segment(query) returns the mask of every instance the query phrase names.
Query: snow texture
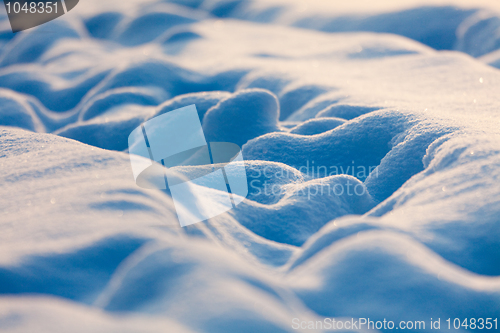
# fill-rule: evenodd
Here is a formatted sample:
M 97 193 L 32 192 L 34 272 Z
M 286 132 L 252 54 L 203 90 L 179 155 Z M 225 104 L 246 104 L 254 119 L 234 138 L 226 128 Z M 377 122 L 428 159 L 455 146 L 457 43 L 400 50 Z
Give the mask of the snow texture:
M 425 321 L 430 333 L 429 318 L 466 318 L 497 318 L 500 311 L 500 72 L 500 5 L 486 2 L 429 0 L 420 5 L 412 0 L 372 2 L 360 7 L 361 0 L 343 4 L 276 0 L 103 1 L 86 0 L 66 15 L 46 24 L 13 35 L 4 12 L 0 21 L 0 331 L 11 332 L 272 332 L 322 331 L 293 329 L 293 318 L 313 323 L 325 317 Z M 195 103 L 207 141 L 232 142 L 242 147 L 249 192 L 244 201 L 229 212 L 181 229 L 169 190 L 144 189 L 135 185 L 128 153 L 128 135 L 148 119 Z M 169 171 L 182 178 L 206 174 L 211 166 L 179 166 Z M 202 187 L 207 196 L 194 204 L 218 206 L 221 191 Z M 234 165 L 226 167 L 228 176 L 239 171 Z

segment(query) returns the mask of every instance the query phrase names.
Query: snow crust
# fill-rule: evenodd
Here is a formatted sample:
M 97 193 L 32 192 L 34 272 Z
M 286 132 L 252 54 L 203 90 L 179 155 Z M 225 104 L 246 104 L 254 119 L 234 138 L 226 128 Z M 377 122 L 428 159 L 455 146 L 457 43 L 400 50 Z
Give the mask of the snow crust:
M 499 5 L 486 2 L 428 1 L 418 8 L 414 1 L 384 2 L 377 8 L 355 9 L 359 1 L 339 6 L 311 1 L 306 5 L 297 1 L 101 1 L 87 0 L 63 17 L 14 36 L 3 13 L 0 22 L 0 251 L 0 329 L 7 332 L 294 332 L 292 318 L 313 322 L 328 317 L 369 317 L 373 320 L 426 320 L 433 318 L 496 318 L 500 312 L 500 71 Z M 145 121 L 162 114 L 195 103 L 207 141 L 228 141 L 242 145 L 249 195 L 237 208 L 204 222 L 180 228 L 169 191 L 144 189 L 135 184 L 127 150 L 129 133 Z M 206 166 L 173 168 L 170 172 L 190 178 L 207 173 Z M 206 187 L 203 206 L 217 205 L 220 192 Z M 227 167 L 228 175 L 238 170 Z

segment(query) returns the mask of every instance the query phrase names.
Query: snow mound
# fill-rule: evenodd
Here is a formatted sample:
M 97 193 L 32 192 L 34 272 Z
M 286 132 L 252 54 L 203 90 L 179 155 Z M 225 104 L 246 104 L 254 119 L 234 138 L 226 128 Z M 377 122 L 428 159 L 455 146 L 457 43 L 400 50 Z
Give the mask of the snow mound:
M 305 135 L 313 135 L 320 134 L 327 131 L 331 130 L 345 123 L 347 121 L 341 118 L 333 117 L 324 118 L 312 119 L 301 124 L 291 129 L 290 133 L 294 134 Z
M 412 216 L 412 212 L 417 211 L 421 212 L 411 218 L 407 218 L 402 228 L 411 225 L 415 236 L 432 249 L 448 260 L 473 272 L 486 275 L 498 276 L 500 272 L 496 264 L 500 257 L 497 240 L 499 219 L 499 208 L 498 201 L 500 190 L 497 183 L 499 161 L 498 138 L 480 137 L 470 138 L 454 135 L 444 136 L 430 145 L 423 160 L 426 169 L 409 181 L 383 204 L 369 213 L 373 216 L 385 216 L 392 225 L 399 225 L 398 217 L 401 213 L 400 209 L 404 209 L 405 215 Z M 388 210 L 391 214 L 387 215 Z
M 458 38 L 455 47 L 455 49 L 469 54 L 475 57 L 479 57 L 496 50 L 500 49 L 500 18 L 498 14 L 487 11 L 478 11 L 478 12 L 466 19 L 458 28 L 457 32 Z
M 23 332 L 34 332 L 47 333 L 60 331 L 65 332 L 85 333 L 90 331 L 98 333 L 117 331 L 127 333 L 154 332 L 166 327 L 177 333 L 190 333 L 195 332 L 169 318 L 152 318 L 146 315 L 142 316 L 136 315 L 126 317 L 120 314 L 114 315 L 61 299 L 37 296 L 19 298 L 6 296 L 0 300 L 0 308 L 8 314 L 2 318 L 2 331 L 7 332 L 20 332 L 20 327 Z
M 215 106 L 208 110 L 203 119 L 203 130 L 208 141 L 219 142 L 232 142 L 241 146 L 249 140 L 268 133 L 278 131 L 278 119 L 280 112 L 277 98 L 270 92 L 260 89 L 251 89 L 247 90 L 242 90 L 230 97 L 220 102 Z
M 477 57 L 499 48 L 498 23 L 500 19 L 500 7 L 495 3 L 488 1 L 483 2 L 451 1 L 444 5 L 439 1 L 427 1 L 422 7 L 406 8 L 416 4 L 411 2 L 400 1 L 402 9 L 396 10 L 392 9 L 386 12 L 377 8 L 385 8 L 384 4 L 379 4 L 370 10 L 365 2 L 354 1 L 350 4 L 326 4 L 318 1 L 306 5 L 297 0 L 286 4 L 281 1 L 266 1 L 262 0 L 240 1 L 229 1 L 223 0 L 211 1 L 205 0 L 192 5 L 219 17 L 229 17 L 257 22 L 275 23 L 327 32 L 355 32 L 364 31 L 397 34 L 414 40 L 438 50 L 458 50 Z M 411 51 L 402 49 L 393 51 L 382 48 L 365 49 L 358 53 L 354 57 L 371 57 L 410 54 Z M 399 7 L 394 2 L 393 7 Z M 221 12 L 220 7 L 226 8 Z M 464 2 L 468 5 L 463 6 Z
M 349 174 L 363 181 L 373 172 L 383 158 L 390 150 L 390 143 L 396 136 L 402 132 L 407 124 L 407 117 L 402 112 L 374 112 L 363 118 L 354 120 L 332 130 L 319 135 L 309 136 L 302 136 L 286 133 L 273 133 L 265 135 L 250 141 L 243 148 L 243 153 L 246 159 L 257 159 L 283 163 L 300 170 L 310 176 L 316 178 L 340 174 Z
M 320 180 L 312 180 L 299 184 L 290 185 L 284 188 L 279 186 L 269 186 L 262 190 L 271 193 L 285 192 L 284 196 L 274 205 L 264 205 L 248 201 L 243 202 L 233 210 L 232 215 L 244 226 L 258 235 L 276 242 L 299 246 L 303 244 L 306 240 L 330 220 L 349 214 L 363 214 L 372 208 L 375 204 L 363 183 L 350 175 L 336 175 L 338 176 L 325 177 Z M 317 214 L 319 210 L 323 214 Z
M 447 263 L 441 258 L 410 238 L 395 233 L 376 231 L 361 231 L 355 235 L 333 243 L 303 265 L 297 267 L 289 273 L 288 280 L 293 289 L 308 306 L 323 316 L 348 316 L 352 313 L 364 313 L 371 318 L 383 318 L 388 309 L 397 323 L 402 320 L 406 320 L 408 313 L 405 309 L 411 308 L 415 321 L 429 320 L 427 314 L 432 313 L 433 318 L 447 318 L 451 316 L 479 315 L 485 312 L 492 316 L 498 312 L 499 304 L 500 282 L 498 278 L 493 280 L 470 273 Z M 467 304 L 462 304 L 462 300 L 467 300 Z M 452 301 L 443 303 L 443 299 Z M 331 302 L 333 296 L 337 301 Z M 426 332 L 430 330 L 426 325 Z
M 272 0 L 108 1 L 86 0 L 69 13 L 49 23 L 17 34 L 10 33 L 6 13 L 0 15 L 0 244 L 0 327 L 7 332 L 165 332 L 294 332 L 293 319 L 315 322 L 327 318 L 369 317 L 373 320 L 422 320 L 452 318 L 494 318 L 500 311 L 500 135 L 497 97 L 500 83 L 498 68 L 498 17 L 493 6 L 478 9 L 479 4 L 458 5 L 466 0 L 451 0 L 456 6 L 410 7 L 409 2 L 381 3 L 382 9 L 353 10 L 357 1 L 341 4 Z M 170 190 L 145 189 L 136 185 L 128 156 L 128 135 L 145 121 L 195 103 L 207 141 L 231 142 L 242 146 L 243 160 L 223 167 L 230 178 L 245 168 L 249 193 L 235 209 L 181 229 Z M 192 204 L 210 208 L 220 206 L 226 192 L 191 183 L 188 190 L 203 193 Z M 167 171 L 181 180 L 192 179 L 212 173 L 212 165 L 174 167 Z
M 20 95 L 10 90 L 4 89 L 0 89 L 0 121 L 3 125 L 24 128 L 30 130 L 44 132 L 44 126 L 31 105 Z
M 316 116 L 318 118 L 331 117 L 342 118 L 348 120 L 353 119 L 367 113 L 381 109 L 376 107 L 369 107 L 349 105 L 336 104 L 330 106 L 319 112 Z
M 500 68 L 500 50 L 496 50 L 496 51 L 489 53 L 481 57 L 480 60 L 487 64 L 488 64 L 493 67 Z

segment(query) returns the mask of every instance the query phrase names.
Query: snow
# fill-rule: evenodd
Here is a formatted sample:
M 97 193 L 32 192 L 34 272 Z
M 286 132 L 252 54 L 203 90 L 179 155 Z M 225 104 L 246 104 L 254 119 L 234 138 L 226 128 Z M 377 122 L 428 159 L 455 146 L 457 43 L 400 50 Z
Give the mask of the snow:
M 289 132 L 295 134 L 308 135 L 313 135 L 322 133 L 333 129 L 345 123 L 346 119 L 335 117 L 327 117 L 325 118 L 321 117 L 317 119 L 312 119 L 304 122 L 294 127 Z
M 232 142 L 242 146 L 248 141 L 265 134 L 275 132 L 279 130 L 278 125 L 279 111 L 278 100 L 273 94 L 265 90 L 259 89 L 251 89 L 247 90 L 242 90 L 223 100 L 209 110 L 203 119 L 203 131 L 208 141 L 217 142 Z
M 4 13 L 0 21 L 0 301 L 0 330 L 8 332 L 293 332 L 292 320 L 314 321 L 330 318 L 370 318 L 374 320 L 422 320 L 456 318 L 496 318 L 500 310 L 500 117 L 498 109 L 500 82 L 499 6 L 497 2 L 457 0 L 353 1 L 345 2 L 282 0 L 105 1 L 87 0 L 59 19 L 17 34 L 11 33 Z M 224 167 L 229 178 L 246 168 L 248 196 L 231 211 L 181 229 L 170 190 L 137 187 L 128 153 L 130 133 L 146 121 L 194 103 L 207 141 L 238 143 L 245 162 L 235 161 Z M 199 183 L 188 186 L 206 195 L 191 204 L 213 210 L 222 204 L 222 192 Z M 178 166 L 168 170 L 174 178 L 193 179 L 210 172 L 212 166 Z

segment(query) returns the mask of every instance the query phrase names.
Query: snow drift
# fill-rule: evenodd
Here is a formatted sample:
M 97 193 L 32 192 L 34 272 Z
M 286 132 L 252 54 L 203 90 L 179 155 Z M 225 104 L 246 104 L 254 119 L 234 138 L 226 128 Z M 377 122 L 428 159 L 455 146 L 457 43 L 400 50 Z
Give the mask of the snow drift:
M 500 312 L 500 136 L 498 55 L 498 17 L 494 8 L 448 7 L 389 8 L 385 13 L 354 13 L 322 11 L 315 4 L 300 12 L 295 1 L 288 5 L 275 1 L 176 1 L 84 2 L 62 18 L 15 35 L 9 32 L 6 16 L 2 15 L 0 41 L 0 208 L 0 328 L 7 332 L 291 332 L 293 318 L 314 322 L 325 317 L 369 317 L 373 320 L 423 320 L 453 318 L 495 318 Z M 153 117 L 195 103 L 208 141 L 230 141 L 242 145 L 249 190 L 247 198 L 235 209 L 204 222 L 180 229 L 169 190 L 147 190 L 135 185 L 127 152 L 127 137 L 134 128 Z M 203 205 L 217 205 L 218 190 L 207 189 Z M 193 175 L 206 172 L 202 166 L 171 171 Z M 424 16 L 428 24 L 415 25 Z

